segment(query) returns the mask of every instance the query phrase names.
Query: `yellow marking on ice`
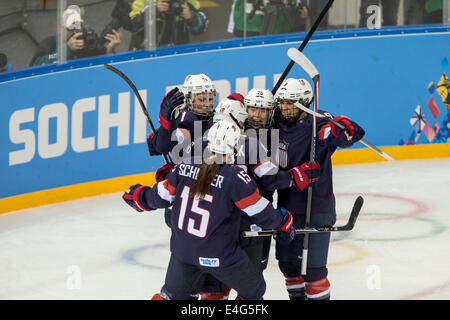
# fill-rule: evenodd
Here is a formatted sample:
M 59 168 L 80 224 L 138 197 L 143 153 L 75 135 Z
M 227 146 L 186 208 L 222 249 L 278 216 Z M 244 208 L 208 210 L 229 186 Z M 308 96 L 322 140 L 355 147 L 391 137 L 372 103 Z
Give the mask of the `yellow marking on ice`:
M 339 242 L 332 242 L 331 245 L 335 245 L 342 246 L 349 249 L 353 252 L 353 255 L 349 258 L 340 261 L 334 262 L 329 262 L 327 263 L 327 267 L 335 267 L 350 264 L 364 259 L 368 256 L 368 252 L 362 247 L 351 243 L 342 241 L 337 241 Z M 269 263 L 268 266 L 271 267 L 278 268 L 278 263 Z M 274 248 L 276 247 L 272 246 L 272 250 L 276 249 Z
M 353 251 L 354 254 L 350 258 L 335 262 L 329 263 L 326 265 L 329 267 L 335 267 L 350 264 L 364 259 L 368 256 L 368 252 L 362 247 L 348 242 L 340 241 L 338 242 L 333 242 L 332 245 L 335 245 L 342 246 L 349 249 Z

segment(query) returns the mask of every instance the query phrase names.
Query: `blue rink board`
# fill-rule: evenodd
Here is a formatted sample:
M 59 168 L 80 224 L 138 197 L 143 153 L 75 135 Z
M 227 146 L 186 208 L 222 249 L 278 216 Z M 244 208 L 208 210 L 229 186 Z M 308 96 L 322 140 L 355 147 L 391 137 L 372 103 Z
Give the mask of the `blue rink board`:
M 101 65 L 59 70 L 52 73 L 25 76 L 0 82 L 0 96 L 2 103 L 2 114 L 0 126 L 0 174 L 2 181 L 0 198 L 68 185 L 152 171 L 163 164 L 162 157 L 149 157 L 144 137 L 149 133 L 142 130 L 142 114 L 138 114 L 141 122 L 135 123 L 135 102 L 131 90 L 124 81 Z M 409 138 L 412 128 L 409 122 L 417 105 L 421 106 L 426 118 L 432 123 L 434 119 L 426 104 L 432 95 L 441 112 L 436 120 L 439 125 L 446 113 L 444 104 L 437 93 L 430 93 L 427 86 L 433 81 L 436 85 L 445 70 L 445 59 L 450 60 L 450 32 L 445 31 L 432 33 L 387 34 L 356 37 L 350 32 L 345 36 L 312 40 L 303 52 L 315 64 L 321 75 L 319 107 L 335 115 L 346 115 L 361 124 L 366 130 L 366 140 L 378 146 L 398 145 L 399 141 Z M 187 74 L 205 73 L 215 81 L 221 98 L 236 90 L 243 93 L 255 85 L 271 89 L 277 74 L 281 74 L 289 62 L 286 52 L 289 47 L 299 47 L 300 42 L 276 43 L 273 36 L 271 43 L 262 45 L 232 47 L 169 55 L 112 63 L 132 80 L 139 90 L 146 90 L 148 111 L 156 127 L 160 102 L 168 87 L 182 84 Z M 74 150 L 73 126 L 81 115 L 83 142 L 91 146 L 86 152 Z M 111 121 L 108 144 L 99 135 L 99 127 L 104 127 L 105 121 Z M 11 154 L 25 148 L 27 161 L 10 160 Z M 295 65 L 288 77 L 308 77 Z M 119 109 L 119 93 L 121 104 L 120 120 L 114 115 Z M 107 110 L 99 121 L 100 107 Z M 121 130 L 114 127 L 119 121 Z M 359 143 L 356 148 L 364 147 Z

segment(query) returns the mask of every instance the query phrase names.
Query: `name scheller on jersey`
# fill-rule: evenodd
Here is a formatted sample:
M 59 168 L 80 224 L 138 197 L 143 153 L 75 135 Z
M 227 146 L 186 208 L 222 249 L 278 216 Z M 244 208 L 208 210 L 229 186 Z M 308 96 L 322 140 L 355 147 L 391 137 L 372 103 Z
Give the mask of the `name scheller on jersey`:
M 196 180 L 200 169 L 199 167 L 187 164 L 179 164 L 178 166 L 179 174 L 186 177 Z M 224 179 L 225 178 L 221 175 L 216 175 L 216 177 L 211 184 L 211 186 L 219 188 L 222 188 L 222 183 Z

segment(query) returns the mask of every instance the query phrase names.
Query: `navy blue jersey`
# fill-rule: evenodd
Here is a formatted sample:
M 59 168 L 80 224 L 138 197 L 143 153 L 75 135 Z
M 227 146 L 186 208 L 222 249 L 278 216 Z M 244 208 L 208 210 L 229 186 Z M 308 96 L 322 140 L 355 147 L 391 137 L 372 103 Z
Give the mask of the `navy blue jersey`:
M 244 137 L 240 139 L 235 158 L 235 164 L 243 169 L 256 183 L 262 196 L 272 202 L 273 200 L 273 195 L 274 191 L 265 189 L 261 182 L 260 178 L 266 175 L 271 175 L 275 176 L 278 171 L 278 167 L 271 162 L 269 158 L 269 152 L 266 146 L 265 146 L 255 137 Z M 241 225 L 241 230 L 243 231 L 254 230 L 260 226 L 255 224 L 252 220 L 247 217 L 243 217 Z
M 149 142 L 149 149 L 156 151 L 150 155 L 163 154 L 169 154 L 176 145 L 186 143 L 184 144 L 189 144 L 191 140 L 194 140 L 194 137 L 198 135 L 203 135 L 206 130 L 210 127 L 211 121 L 207 120 L 203 117 L 196 114 L 187 109 L 183 109 L 175 120 L 173 121 L 171 131 L 167 130 L 162 127 L 157 129 L 153 137 Z
M 291 126 L 286 125 L 280 121 L 276 121 L 275 128 L 279 128 L 280 140 L 278 155 L 278 161 L 281 169 L 279 175 L 280 179 L 278 183 L 283 184 L 284 187 L 278 190 L 278 207 L 284 207 L 293 214 L 302 215 L 306 214 L 307 194 L 307 188 L 303 191 L 297 191 L 294 187 L 286 188 L 287 180 L 291 178 L 287 170 L 306 162 L 310 162 L 310 157 L 313 117 L 309 114 L 304 118 L 299 120 Z M 332 170 L 331 157 L 338 147 L 346 148 L 354 144 L 357 140 L 349 141 L 342 140 L 333 136 L 328 129 L 329 123 L 324 119 L 320 118 L 316 118 L 317 127 L 317 135 L 315 153 L 315 162 L 320 164 L 322 171 L 319 181 L 314 185 L 312 193 L 312 199 L 311 214 L 318 213 L 322 213 L 335 214 L 335 199 L 333 191 Z
M 268 229 L 281 227 L 282 219 L 275 211 L 271 203 L 260 194 L 256 184 L 240 167 L 224 164 L 211 185 L 210 192 L 201 200 L 189 197 L 189 193 L 194 184 L 200 169 L 199 165 L 194 165 L 181 163 L 172 170 L 166 180 L 159 183 L 151 189 L 145 192 L 144 197 L 150 207 L 159 208 L 173 206 L 171 215 L 172 223 L 171 252 L 184 262 L 196 265 L 215 267 L 224 267 L 234 264 L 241 258 L 243 253 L 239 246 L 239 233 L 242 215 L 247 214 L 255 224 Z

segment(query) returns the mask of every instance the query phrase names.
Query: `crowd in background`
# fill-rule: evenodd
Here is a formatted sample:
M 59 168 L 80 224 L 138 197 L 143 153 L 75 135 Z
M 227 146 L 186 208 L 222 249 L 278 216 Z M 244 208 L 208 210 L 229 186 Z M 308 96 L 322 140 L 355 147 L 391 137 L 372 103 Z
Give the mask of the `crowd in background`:
M 156 30 L 153 41 L 153 47 L 160 47 L 236 37 L 249 37 L 263 35 L 308 31 L 326 4 L 329 0 L 242 0 L 226 1 L 216 0 L 218 9 L 209 7 L 203 8 L 200 0 L 155 0 L 154 10 L 150 10 L 147 0 L 99 0 L 99 4 L 108 3 L 110 10 L 101 13 L 103 20 L 102 31 L 97 33 L 90 25 L 99 21 L 92 21 L 87 17 L 93 15 L 92 3 L 80 1 L 67 1 L 67 7 L 61 19 L 65 29 L 66 47 L 64 51 L 67 60 L 133 50 L 148 49 L 149 45 L 145 30 L 148 19 L 154 14 L 154 23 Z M 375 16 L 376 11 L 379 11 L 378 26 L 394 26 L 399 25 L 400 16 L 403 25 L 443 23 L 443 0 L 404 0 L 400 10 L 400 0 L 360 0 L 359 5 L 359 18 L 352 27 L 362 28 L 369 27 Z M 35 50 L 29 53 L 27 67 L 58 62 L 58 39 L 55 31 L 41 39 L 35 41 Z M 13 65 L 8 62 L 8 56 L 0 51 L 0 72 L 7 72 L 13 70 Z M 340 28 L 330 23 L 328 13 L 318 29 Z M 218 11 L 221 16 L 226 16 L 226 20 L 217 21 Z M 0 30 L 0 38 L 6 32 Z M 17 65 L 14 69 L 26 67 Z M 336 1 L 334 6 L 343 4 Z M 10 18 L 11 14 L 0 17 Z M 24 0 L 25 7 L 28 1 Z

